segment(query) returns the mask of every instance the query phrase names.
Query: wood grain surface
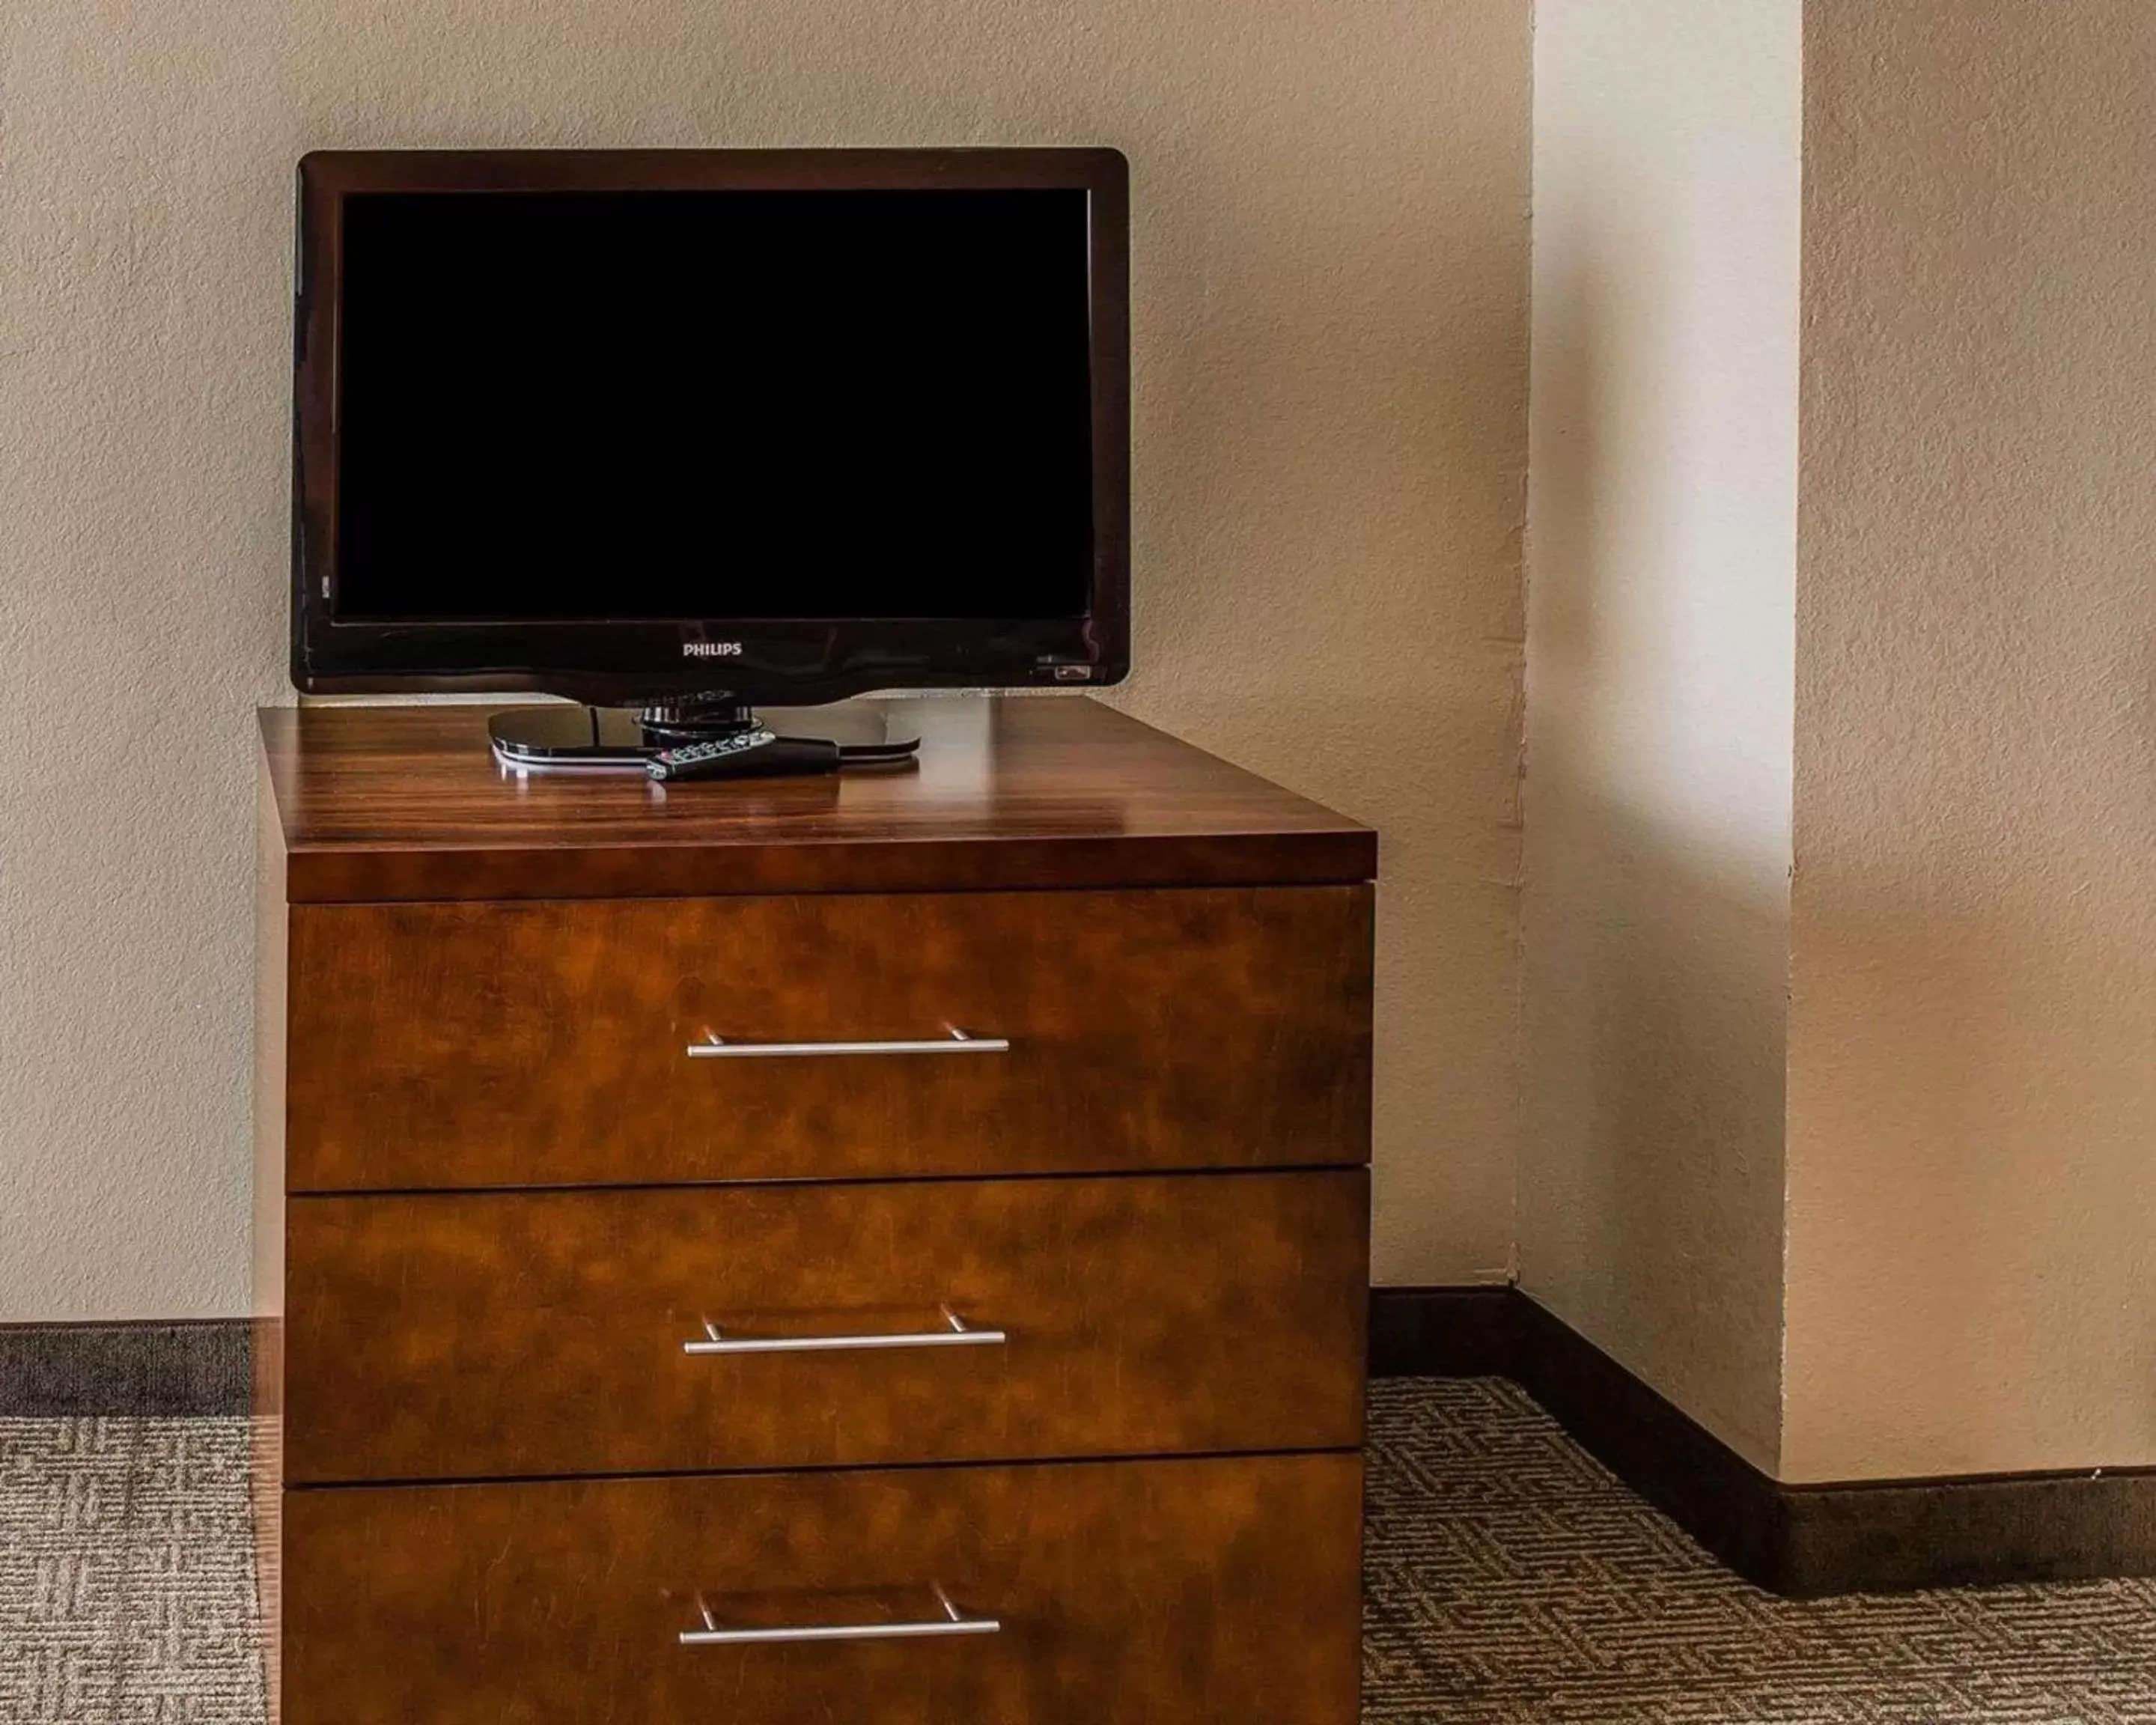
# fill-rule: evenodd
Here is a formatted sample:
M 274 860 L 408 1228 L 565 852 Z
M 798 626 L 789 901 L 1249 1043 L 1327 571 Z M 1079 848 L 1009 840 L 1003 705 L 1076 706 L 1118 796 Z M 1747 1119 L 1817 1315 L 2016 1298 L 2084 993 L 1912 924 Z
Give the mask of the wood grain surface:
M 726 1720 L 735 1725 L 1353 1725 L 1358 1681 L 1361 1369 L 1364 1350 L 1373 834 L 1091 701 L 1016 700 L 905 702 L 929 741 L 917 773 L 657 789 L 637 780 L 516 778 L 495 769 L 471 707 L 266 712 L 257 1213 L 260 1503 L 272 1717 L 284 1725 Z M 716 1649 L 680 1645 L 705 1604 L 725 1623 L 891 1621 L 932 1616 L 936 1590 L 1004 1622 L 997 1635 Z M 680 1347 L 708 1321 L 731 1335 L 930 1327 L 945 1308 L 1009 1332 L 1002 1347 L 812 1355 L 689 1356 Z M 691 1059 L 691 1043 L 942 1039 L 953 1029 L 1010 1042 L 1004 1053 Z
M 288 861 L 286 890 L 292 902 L 1141 886 L 1352 882 L 1374 875 L 1377 839 L 1368 829 L 1103 706 L 1080 698 L 932 699 L 892 703 L 924 737 L 918 769 L 806 779 L 655 785 L 639 777 L 516 776 L 498 768 L 488 750 L 485 709 L 466 706 L 264 709 L 259 716 Z
M 1355 1725 L 1359 1676 L 1359 1455 L 1342 1455 L 394 1488 L 324 1488 L 289 1492 L 283 1663 L 285 1725 L 640 1725 L 703 1719 L 737 1725 Z M 999 1618 L 998 1635 L 786 1646 L 690 1647 L 676 1636 L 700 1625 L 699 1596 L 718 1621 L 735 1625 L 911 1620 L 938 1615 L 937 1586 L 963 1611 Z
M 1353 1172 L 749 1187 L 293 1199 L 286 1456 L 291 1481 L 444 1479 L 1354 1446 L 1360 1440 L 1367 1287 L 1367 1177 Z M 946 1313 L 1008 1335 L 1003 1344 L 713 1356 L 683 1353 L 712 1323 L 726 1336 L 766 1338 L 947 1332 Z
M 292 911 L 285 1150 L 290 1190 L 311 1191 L 1363 1163 L 1369 1146 L 1371 895 L 1367 886 L 295 907 Z M 937 1039 L 951 1028 L 1011 1041 L 1008 1054 L 692 1060 L 685 1050 L 712 1033 L 731 1040 Z
M 277 834 L 274 795 L 266 762 L 258 761 L 256 779 L 255 960 L 254 978 L 253 1121 L 249 1366 L 252 1382 L 249 1484 L 255 1557 L 258 1605 L 265 1625 L 279 1619 L 281 1568 L 285 1182 L 284 1137 L 289 963 L 284 850 Z M 263 1641 L 269 1725 L 280 1725 L 277 1638 L 270 1634 Z

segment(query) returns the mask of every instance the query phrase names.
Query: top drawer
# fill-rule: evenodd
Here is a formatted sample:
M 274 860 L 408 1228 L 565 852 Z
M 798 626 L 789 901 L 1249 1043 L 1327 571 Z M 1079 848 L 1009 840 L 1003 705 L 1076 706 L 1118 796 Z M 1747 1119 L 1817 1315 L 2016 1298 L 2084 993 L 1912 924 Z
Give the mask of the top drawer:
M 1355 1163 L 1368 1155 L 1371 890 L 1332 887 L 301 906 L 290 910 L 285 1150 L 295 1192 Z

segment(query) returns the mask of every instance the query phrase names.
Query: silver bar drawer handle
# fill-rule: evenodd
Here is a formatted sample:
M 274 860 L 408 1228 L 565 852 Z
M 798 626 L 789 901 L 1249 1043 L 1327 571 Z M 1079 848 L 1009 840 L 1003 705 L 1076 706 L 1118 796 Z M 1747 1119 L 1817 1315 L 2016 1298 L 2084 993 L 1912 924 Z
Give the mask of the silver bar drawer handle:
M 1011 1045 L 1006 1038 L 975 1036 L 952 1026 L 944 1038 L 914 1040 L 757 1042 L 727 1041 L 708 1031 L 703 1042 L 689 1045 L 685 1051 L 689 1058 L 757 1058 L 890 1055 L 998 1054 L 1009 1051 Z
M 784 1337 L 729 1337 L 707 1319 L 705 1338 L 684 1341 L 681 1350 L 687 1355 L 721 1355 L 1002 1345 L 1009 1339 L 1004 1329 L 972 1327 L 947 1307 L 942 1309 L 947 1328 L 924 1332 Z
M 945 1615 L 940 1618 L 911 1621 L 867 1624 L 786 1626 L 747 1629 L 721 1628 L 701 1598 L 697 1600 L 705 1628 L 679 1631 L 679 1643 L 689 1646 L 728 1645 L 868 1640 L 988 1635 L 1001 1632 L 999 1619 L 963 1613 L 940 1584 L 933 1589 Z

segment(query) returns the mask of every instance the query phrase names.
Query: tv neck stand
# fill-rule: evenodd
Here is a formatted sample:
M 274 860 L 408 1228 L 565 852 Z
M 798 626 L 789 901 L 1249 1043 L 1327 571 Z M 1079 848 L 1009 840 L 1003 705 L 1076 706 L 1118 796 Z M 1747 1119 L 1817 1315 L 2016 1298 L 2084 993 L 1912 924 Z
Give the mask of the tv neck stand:
M 819 774 L 857 768 L 902 768 L 914 762 L 919 745 L 918 732 L 891 720 L 884 709 L 858 702 L 760 714 L 729 696 L 696 698 L 635 710 L 561 704 L 506 709 L 489 716 L 488 730 L 494 756 L 505 768 L 516 772 L 639 773 L 662 780 L 701 777 L 754 778 Z
M 644 707 L 636 711 L 636 721 L 647 736 L 664 745 L 711 741 L 757 729 L 758 722 L 753 706 L 726 695 L 693 697 Z

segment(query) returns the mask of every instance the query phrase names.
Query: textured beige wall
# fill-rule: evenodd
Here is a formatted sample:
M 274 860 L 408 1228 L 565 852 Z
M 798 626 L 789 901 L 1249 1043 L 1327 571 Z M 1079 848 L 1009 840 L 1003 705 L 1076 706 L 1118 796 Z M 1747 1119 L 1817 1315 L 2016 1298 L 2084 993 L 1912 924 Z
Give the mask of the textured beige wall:
M 1812 0 L 1808 8 L 1804 386 L 1784 1474 L 1799 1480 L 2156 1463 L 2156 8 L 2144 0 Z
M 290 164 L 308 146 L 1104 141 L 1130 154 L 1136 184 L 1138 671 L 1127 704 L 1384 830 L 1377 1242 L 1381 1276 L 1436 1282 L 1502 1272 L 1510 1238 L 1522 495 L 1523 492 L 1529 10 L 1527 0 L 1446 0 L 1343 8 L 1319 0 L 119 0 L 0 8 L 6 162 L 0 177 L 0 1319 L 236 1312 L 245 1302 L 252 703 L 282 698 Z M 139 749 L 90 753 L 108 726 Z
M 1525 1133 L 1518 1178 L 1518 1263 L 1525 1289 L 1764 1468 L 1775 1466 L 1780 1421 L 1784 1076 L 1792 720 L 1801 83 L 1800 0 L 1540 0 L 1537 30 L 1524 1014 Z

